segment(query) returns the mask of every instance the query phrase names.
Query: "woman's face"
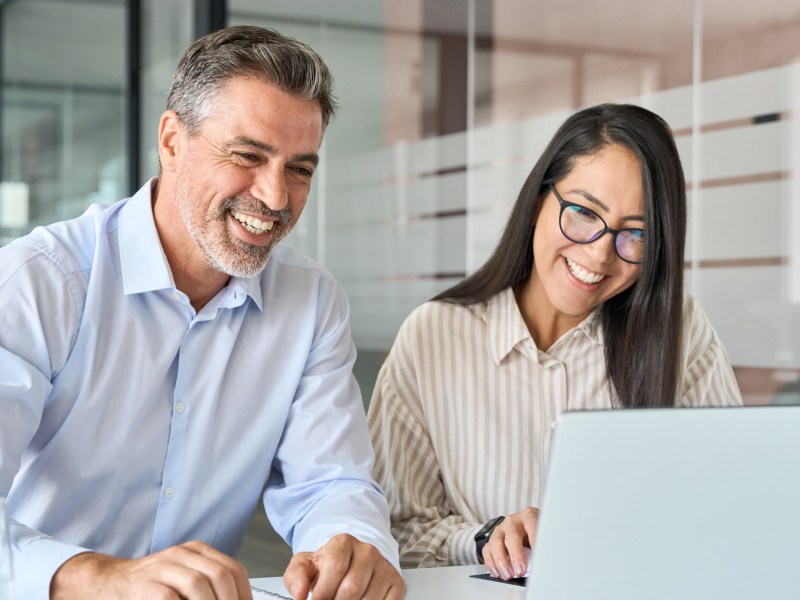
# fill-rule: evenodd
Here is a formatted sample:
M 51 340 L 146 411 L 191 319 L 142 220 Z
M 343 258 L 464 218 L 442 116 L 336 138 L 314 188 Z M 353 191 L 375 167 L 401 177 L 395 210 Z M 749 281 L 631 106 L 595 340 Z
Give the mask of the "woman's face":
M 534 267 L 528 287 L 533 314 L 546 318 L 564 321 L 572 327 L 585 318 L 594 308 L 633 285 L 640 274 L 640 265 L 624 262 L 614 249 L 614 235 L 608 232 L 593 242 L 582 244 L 574 243 L 565 237 L 559 226 L 560 205 L 553 192 L 549 191 L 543 200 L 535 225 L 533 240 Z M 569 174 L 554 185 L 564 201 L 576 203 L 595 212 L 613 229 L 644 228 L 644 206 L 642 181 L 639 159 L 623 146 L 610 145 L 592 155 L 578 158 Z

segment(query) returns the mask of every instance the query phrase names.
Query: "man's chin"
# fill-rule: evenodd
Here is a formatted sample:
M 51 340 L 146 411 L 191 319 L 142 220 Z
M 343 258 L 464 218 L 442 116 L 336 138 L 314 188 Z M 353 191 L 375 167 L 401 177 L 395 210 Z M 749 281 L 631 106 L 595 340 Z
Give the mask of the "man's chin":
M 233 277 L 246 278 L 254 277 L 260 274 L 266 266 L 272 247 L 265 248 L 259 248 L 261 256 L 254 256 L 238 257 L 234 259 L 228 257 L 212 259 L 211 264 L 215 269 Z

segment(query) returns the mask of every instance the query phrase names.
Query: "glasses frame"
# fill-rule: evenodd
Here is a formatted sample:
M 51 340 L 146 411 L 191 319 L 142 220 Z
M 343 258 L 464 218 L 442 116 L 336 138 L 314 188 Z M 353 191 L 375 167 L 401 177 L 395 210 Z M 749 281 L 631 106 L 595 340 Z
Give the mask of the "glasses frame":
M 621 255 L 617 244 L 619 234 L 625 232 L 632 231 L 636 231 L 644 233 L 644 230 L 640 228 L 630 228 L 614 229 L 608 226 L 604 219 L 595 211 L 580 204 L 564 200 L 557 191 L 554 184 L 550 182 L 549 186 L 560 205 L 559 222 L 559 227 L 564 237 L 574 243 L 581 244 L 587 244 L 595 242 L 608 232 L 613 235 L 614 248 L 615 252 L 620 259 L 630 264 L 641 264 L 645 260 L 636 261 L 625 258 Z M 596 216 L 604 226 L 602 230 L 598 232 L 590 240 L 576 240 L 569 236 L 564 230 L 562 223 L 563 214 L 566 208 L 574 206 L 589 212 Z

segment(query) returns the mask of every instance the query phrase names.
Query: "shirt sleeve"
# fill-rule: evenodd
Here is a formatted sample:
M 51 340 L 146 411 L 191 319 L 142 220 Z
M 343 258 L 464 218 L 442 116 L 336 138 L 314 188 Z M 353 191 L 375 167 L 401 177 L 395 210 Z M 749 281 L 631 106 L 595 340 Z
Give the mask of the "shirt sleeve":
M 743 402 L 739 388 L 725 348 L 703 310 L 695 300 L 687 294 L 684 306 L 684 371 L 681 391 L 678 406 L 740 406 Z
M 440 467 L 419 393 L 416 366 L 420 357 L 415 353 L 414 318 L 413 314 L 403 326 L 393 347 L 379 374 L 369 409 L 369 426 L 376 457 L 375 477 L 389 498 L 392 532 L 400 546 L 400 559 L 402 567 L 422 567 L 477 563 L 474 536 L 483 524 L 468 521 L 455 512 L 448 499 Z
M 390 534 L 388 507 L 385 496 L 372 478 L 373 458 L 360 391 L 352 373 L 356 352 L 350 334 L 348 305 L 343 291 L 332 281 L 330 287 L 322 292 L 313 345 L 294 398 L 264 494 L 265 509 L 275 530 L 287 540 L 294 552 L 319 550 L 334 535 L 346 533 L 376 547 L 387 560 L 399 570 L 397 545 Z
M 68 559 L 86 549 L 59 541 L 14 519 L 15 496 L 10 493 L 14 479 L 21 466 L 23 454 L 35 438 L 52 385 L 50 380 L 66 360 L 78 321 L 75 286 L 59 265 L 39 251 L 25 245 L 13 244 L 0 251 L 0 402 L 3 417 L 0 421 L 0 495 L 9 496 L 10 534 L 16 590 L 20 598 L 49 599 L 49 584 L 55 571 Z

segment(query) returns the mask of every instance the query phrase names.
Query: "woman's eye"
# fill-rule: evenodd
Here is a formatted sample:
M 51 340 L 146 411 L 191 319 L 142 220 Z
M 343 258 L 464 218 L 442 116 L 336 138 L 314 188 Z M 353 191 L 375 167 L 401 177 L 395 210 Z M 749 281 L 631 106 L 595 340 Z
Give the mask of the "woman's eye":
M 585 221 L 592 221 L 597 219 L 598 217 L 594 212 L 586 208 L 582 207 L 578 205 L 574 205 L 570 208 L 572 208 L 573 215 Z

